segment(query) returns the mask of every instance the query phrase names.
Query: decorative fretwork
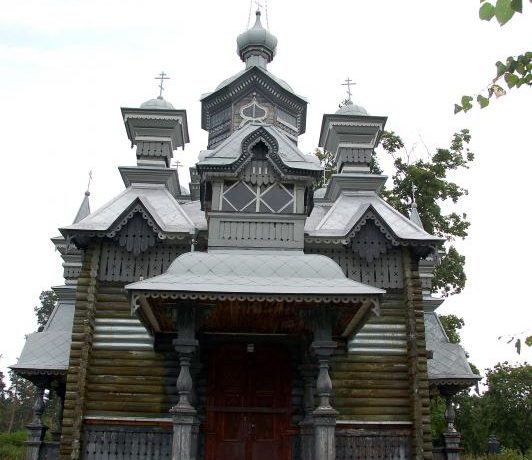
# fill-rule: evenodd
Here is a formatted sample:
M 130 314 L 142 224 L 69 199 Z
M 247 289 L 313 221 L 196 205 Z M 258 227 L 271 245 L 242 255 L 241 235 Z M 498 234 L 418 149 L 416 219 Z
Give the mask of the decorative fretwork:
M 132 252 L 134 256 L 138 256 L 142 252 L 146 251 L 149 247 L 153 247 L 158 239 L 152 228 L 150 228 L 145 219 L 144 220 L 138 212 L 128 221 L 127 225 L 123 227 L 118 236 L 118 242 L 120 246 L 125 248 L 128 252 Z
M 317 247 L 306 247 L 304 252 L 314 254 L 321 254 L 329 257 L 335 261 L 343 270 L 347 277 L 356 281 L 366 284 L 385 289 L 399 289 L 403 287 L 404 276 L 400 250 L 394 247 L 376 259 L 369 262 L 355 253 L 348 247 L 335 247 L 331 248 Z
M 362 258 L 369 262 L 373 261 L 386 253 L 392 246 L 391 244 L 379 230 L 372 220 L 368 220 L 365 224 L 354 237 L 351 242 L 351 246 L 354 252 L 355 252 Z
M 114 281 L 127 282 L 136 281 L 141 278 L 147 278 L 159 275 L 165 272 L 176 257 L 184 252 L 188 251 L 188 247 L 166 244 L 160 244 L 150 248 L 136 256 L 124 248 L 109 241 L 103 243 L 98 278 L 103 281 Z
M 221 211 L 227 211 L 273 213 L 291 213 L 295 212 L 295 196 L 293 184 L 288 184 L 276 183 L 269 185 L 250 184 L 242 181 L 235 182 L 225 181 L 223 189 Z

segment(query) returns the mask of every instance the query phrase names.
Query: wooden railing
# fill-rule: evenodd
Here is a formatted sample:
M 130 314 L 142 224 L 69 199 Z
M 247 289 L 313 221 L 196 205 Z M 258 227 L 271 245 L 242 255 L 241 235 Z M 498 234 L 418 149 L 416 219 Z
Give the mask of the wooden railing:
M 366 430 L 350 429 L 337 430 L 336 437 L 336 460 L 407 460 L 411 459 L 411 449 L 409 436 L 405 433 L 397 431 L 379 431 L 371 432 Z
M 84 434 L 83 451 L 82 460 L 120 459 L 135 460 L 158 460 L 171 459 L 172 439 L 172 429 L 154 426 L 120 426 L 88 425 L 85 429 Z

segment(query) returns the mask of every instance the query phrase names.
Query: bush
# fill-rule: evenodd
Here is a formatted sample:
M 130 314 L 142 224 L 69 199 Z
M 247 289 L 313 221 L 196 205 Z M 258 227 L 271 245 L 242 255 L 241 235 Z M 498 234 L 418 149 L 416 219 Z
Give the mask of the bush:
M 532 460 L 532 452 L 530 451 L 524 456 L 517 450 L 513 449 L 509 449 L 503 448 L 501 454 L 495 455 L 484 455 L 480 456 L 468 455 L 462 456 L 462 460 Z
M 17 431 L 19 432 L 7 433 L 0 433 L 0 460 L 24 460 L 26 452 L 25 453 L 26 448 L 24 443 L 26 439 L 26 431 Z

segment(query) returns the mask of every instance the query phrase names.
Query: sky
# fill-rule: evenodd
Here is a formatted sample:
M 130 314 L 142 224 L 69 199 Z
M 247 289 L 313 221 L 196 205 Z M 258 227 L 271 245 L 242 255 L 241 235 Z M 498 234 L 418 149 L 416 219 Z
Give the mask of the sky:
M 250 0 L 215 1 L 19 0 L 0 0 L 0 135 L 1 139 L 0 204 L 4 215 L 0 229 L 4 263 L 0 269 L 3 298 L 0 325 L 0 369 L 15 363 L 24 343 L 24 335 L 37 329 L 33 311 L 41 291 L 62 283 L 61 259 L 49 239 L 73 220 L 87 186 L 88 172 L 92 169 L 91 206 L 94 211 L 124 189 L 117 166 L 136 164 L 120 114 L 120 107 L 135 107 L 159 94 L 155 78 L 162 69 L 170 76 L 163 95 L 177 108 L 187 109 L 190 143 L 173 157 L 183 165 L 179 170 L 181 184 L 188 185 L 188 167 L 195 164 L 199 151 L 206 148 L 207 135 L 200 127 L 200 97 L 244 67 L 236 53 L 236 36 L 248 27 Z M 467 213 L 472 225 L 467 240 L 454 242 L 466 256 L 467 288 L 446 301 L 437 312 L 458 314 L 466 321 L 461 338 L 472 362 L 482 370 L 500 361 L 521 362 L 532 357 L 530 348 L 518 356 L 509 340 L 516 335 L 532 334 L 530 282 L 532 247 L 528 241 L 531 223 L 529 198 L 532 167 L 532 148 L 530 144 L 532 90 L 513 90 L 486 109 L 453 115 L 453 107 L 463 94 L 476 94 L 488 85 L 495 71 L 495 61 L 524 52 L 532 36 L 532 4 L 525 2 L 525 11 L 503 27 L 478 20 L 478 1 L 386 0 L 334 0 L 323 2 L 269 0 L 267 7 L 267 23 L 279 41 L 276 58 L 267 68 L 309 100 L 306 134 L 300 137 L 300 150 L 311 153 L 317 146 L 322 114 L 334 112 L 346 95 L 342 83 L 348 76 L 356 82 L 352 98 L 372 115 L 388 116 L 387 129 L 400 133 L 414 158 L 448 145 L 454 131 L 470 128 L 475 161 L 471 168 L 452 177 L 470 192 L 454 210 Z M 389 170 L 390 160 L 381 157 L 382 164 Z

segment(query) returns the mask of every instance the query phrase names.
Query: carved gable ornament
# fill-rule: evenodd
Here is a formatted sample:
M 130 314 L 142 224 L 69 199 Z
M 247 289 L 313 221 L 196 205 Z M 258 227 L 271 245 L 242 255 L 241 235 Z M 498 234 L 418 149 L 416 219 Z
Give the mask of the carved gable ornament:
M 254 93 L 251 101 L 247 104 L 241 107 L 240 111 L 240 115 L 242 119 L 239 127 L 242 128 L 246 123 L 251 122 L 257 122 L 262 123 L 267 118 L 268 114 L 268 108 L 259 104 Z
M 368 262 L 372 262 L 385 254 L 390 249 L 401 244 L 380 220 L 371 207 L 362 218 L 358 222 L 344 241 L 345 245 L 351 247 L 353 251 Z
M 120 246 L 125 248 L 129 252 L 136 256 L 154 246 L 157 240 L 164 238 L 164 234 L 154 220 L 141 203 L 137 201 L 113 227 L 111 231 L 106 234 L 106 236 L 116 240 Z

